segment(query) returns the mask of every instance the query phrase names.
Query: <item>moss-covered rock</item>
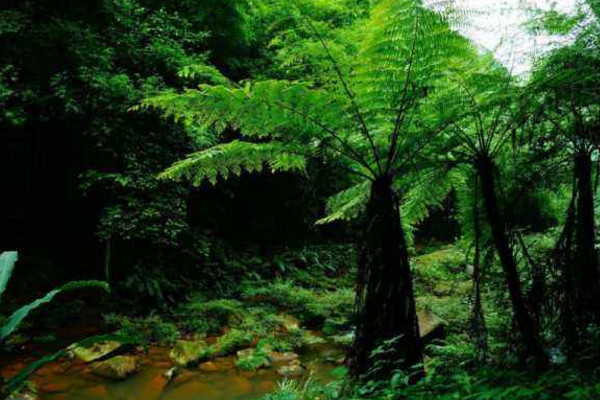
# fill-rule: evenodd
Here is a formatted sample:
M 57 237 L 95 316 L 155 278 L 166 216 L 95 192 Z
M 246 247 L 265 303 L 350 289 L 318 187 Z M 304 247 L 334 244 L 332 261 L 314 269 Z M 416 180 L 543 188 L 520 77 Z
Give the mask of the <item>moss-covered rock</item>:
M 424 344 L 430 343 L 436 339 L 443 339 L 445 335 L 445 327 L 446 323 L 440 318 L 436 315 L 430 311 L 427 310 L 417 311 L 417 316 L 419 325 L 419 329 L 422 340 Z
M 113 380 L 122 380 L 134 374 L 139 371 L 139 365 L 136 358 L 133 356 L 120 355 L 104 361 L 92 364 L 92 371 L 95 375 Z
M 84 347 L 76 346 L 70 349 L 69 352 L 72 356 L 77 358 L 86 363 L 94 361 L 106 356 L 120 348 L 122 344 L 116 341 L 104 341 L 102 342 L 98 342 L 89 347 Z
M 209 348 L 204 341 L 178 340 L 172 350 L 170 351 L 169 356 L 176 365 L 183 367 L 199 363 L 202 358 L 206 357 L 209 353 Z

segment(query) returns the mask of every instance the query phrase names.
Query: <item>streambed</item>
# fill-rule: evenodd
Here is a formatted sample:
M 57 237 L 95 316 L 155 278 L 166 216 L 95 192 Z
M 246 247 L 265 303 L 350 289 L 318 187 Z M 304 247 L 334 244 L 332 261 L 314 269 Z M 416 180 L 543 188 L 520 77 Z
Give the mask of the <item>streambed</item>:
M 181 369 L 170 381 L 164 374 L 173 366 L 169 356 L 169 348 L 152 347 L 147 354 L 143 353 L 137 356 L 142 368 L 136 374 L 121 381 L 113 381 L 94 375 L 89 365 L 78 361 L 65 359 L 60 362 L 48 364 L 37 372 L 32 380 L 37 388 L 39 400 L 242 400 L 256 398 L 276 388 L 278 380 L 286 379 L 279 375 L 274 367 L 264 368 L 254 371 L 243 371 L 235 366 L 236 356 L 221 357 L 212 360 L 211 371 L 195 367 Z M 327 343 L 313 346 L 299 354 L 301 363 L 306 369 L 304 375 L 292 379 L 302 379 L 310 376 L 323 384 L 335 379 L 336 364 L 331 361 L 343 355 L 343 349 L 333 344 Z M 21 366 L 7 367 L 3 372 L 4 377 L 11 375 Z

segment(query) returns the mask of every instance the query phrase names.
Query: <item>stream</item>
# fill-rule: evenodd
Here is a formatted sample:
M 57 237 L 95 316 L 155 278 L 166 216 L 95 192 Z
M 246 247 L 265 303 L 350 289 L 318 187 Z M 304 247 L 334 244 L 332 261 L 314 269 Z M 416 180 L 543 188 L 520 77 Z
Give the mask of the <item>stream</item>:
M 49 364 L 37 371 L 32 380 L 37 388 L 37 399 L 42 400 L 241 400 L 257 398 L 277 387 L 277 382 L 285 379 L 277 373 L 275 367 L 263 368 L 256 371 L 243 371 L 235 366 L 236 356 L 221 357 L 212 360 L 210 370 L 194 367 L 182 369 L 170 380 L 164 376 L 165 372 L 172 368 L 172 362 L 169 357 L 169 348 L 152 347 L 147 354 L 140 354 L 138 358 L 141 368 L 136 374 L 121 381 L 114 381 L 94 375 L 88 364 L 68 359 Z M 337 365 L 331 361 L 343 355 L 343 350 L 332 344 L 319 344 L 299 353 L 301 363 L 306 369 L 303 375 L 294 379 L 304 379 L 308 376 L 322 383 L 334 381 Z M 2 371 L 3 376 L 11 376 L 23 365 L 14 365 Z

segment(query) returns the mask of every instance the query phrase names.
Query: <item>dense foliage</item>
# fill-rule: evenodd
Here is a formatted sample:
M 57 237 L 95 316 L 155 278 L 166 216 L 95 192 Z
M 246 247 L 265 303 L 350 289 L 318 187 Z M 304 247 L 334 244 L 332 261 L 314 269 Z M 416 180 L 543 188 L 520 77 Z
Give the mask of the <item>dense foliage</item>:
M 247 373 L 270 366 L 274 353 L 291 355 L 329 344 L 345 350 L 345 362 L 334 383 L 284 381 L 264 400 L 331 398 L 595 399 L 599 396 L 600 266 L 596 237 L 600 164 L 600 26 L 598 1 L 579 2 L 575 12 L 531 10 L 525 27 L 532 33 L 560 36 L 562 44 L 534 57 L 532 70 L 521 76 L 461 34 L 472 12 L 461 4 L 402 0 L 175 0 L 7 1 L 0 8 L 0 83 L 1 175 L 8 205 L 2 209 L 1 249 L 19 249 L 20 259 L 10 284 L 15 252 L 0 255 L 0 296 L 3 292 L 0 344 L 11 360 L 33 343 L 46 343 L 42 358 L 5 387 L 1 393 L 24 388 L 25 379 L 44 363 L 61 359 L 74 339 L 59 328 L 76 314 L 97 333 L 116 332 L 123 346 L 117 353 L 151 354 L 153 349 L 168 347 L 177 369 L 236 356 L 235 367 Z M 101 285 L 99 279 L 111 285 L 111 296 L 87 297 L 37 310 L 64 290 Z M 299 363 L 286 365 L 285 373 L 305 368 Z M 79 281 L 49 290 L 60 282 L 76 277 Z M 341 364 L 339 353 L 326 362 Z M 98 360 L 111 361 L 112 351 Z

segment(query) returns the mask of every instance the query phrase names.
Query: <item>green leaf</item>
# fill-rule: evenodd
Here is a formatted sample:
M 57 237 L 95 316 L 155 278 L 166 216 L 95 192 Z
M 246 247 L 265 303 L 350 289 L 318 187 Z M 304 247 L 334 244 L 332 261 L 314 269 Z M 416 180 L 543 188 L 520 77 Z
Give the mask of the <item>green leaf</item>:
M 7 251 L 0 254 L 0 300 L 4 292 L 14 269 L 15 264 L 18 258 L 18 251 Z
M 30 312 L 43 305 L 53 300 L 56 295 L 62 292 L 77 289 L 95 287 L 109 291 L 108 285 L 106 282 L 96 281 L 73 281 L 49 292 L 43 297 L 36 300 L 20 308 L 14 312 L 0 329 L 0 342 L 5 340 L 9 335 L 17 329 Z

